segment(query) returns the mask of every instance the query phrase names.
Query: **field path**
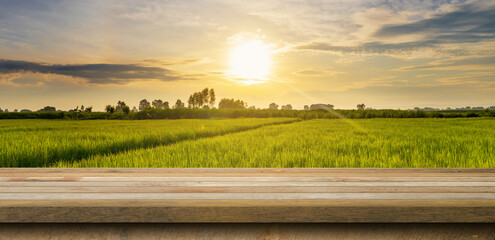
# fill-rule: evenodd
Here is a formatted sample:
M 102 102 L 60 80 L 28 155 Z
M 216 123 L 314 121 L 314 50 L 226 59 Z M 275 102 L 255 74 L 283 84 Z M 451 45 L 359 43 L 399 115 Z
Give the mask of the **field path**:
M 53 166 L 59 162 L 71 163 L 96 156 L 103 156 L 124 153 L 129 151 L 170 145 L 187 140 L 195 140 L 252 130 L 271 125 L 286 124 L 302 120 L 293 118 L 269 118 L 265 119 L 211 119 L 205 120 L 191 119 L 169 120 L 129 121 L 110 121 L 106 120 L 82 121 L 36 120 L 8 120 L 0 121 L 0 134 L 2 138 L 0 142 L 0 167 L 48 167 Z

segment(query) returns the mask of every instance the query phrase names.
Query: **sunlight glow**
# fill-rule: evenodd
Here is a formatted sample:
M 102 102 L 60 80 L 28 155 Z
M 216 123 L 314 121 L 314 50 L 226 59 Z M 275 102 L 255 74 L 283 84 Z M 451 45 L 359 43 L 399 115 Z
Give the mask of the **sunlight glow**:
M 241 83 L 248 85 L 256 83 L 264 82 L 267 78 L 270 73 L 271 61 L 270 51 L 269 46 L 265 44 L 260 40 L 251 40 L 235 47 L 231 52 L 230 57 L 230 73 L 236 77 L 242 79 Z

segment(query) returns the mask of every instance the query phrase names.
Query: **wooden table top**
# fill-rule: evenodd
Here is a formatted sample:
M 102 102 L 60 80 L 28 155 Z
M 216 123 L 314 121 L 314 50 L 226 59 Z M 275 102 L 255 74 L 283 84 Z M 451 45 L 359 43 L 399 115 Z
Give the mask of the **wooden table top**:
M 0 222 L 287 222 L 495 222 L 495 169 L 320 169 L 207 169 L 61 169 L 5 168 L 0 170 Z

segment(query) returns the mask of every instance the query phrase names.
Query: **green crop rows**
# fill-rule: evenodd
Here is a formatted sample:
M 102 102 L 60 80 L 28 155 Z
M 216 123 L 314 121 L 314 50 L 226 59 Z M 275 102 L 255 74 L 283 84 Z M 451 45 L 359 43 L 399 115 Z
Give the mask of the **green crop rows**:
M 0 165 L 4 167 L 219 167 L 411 167 L 437 168 L 435 167 L 461 167 L 478 168 L 495 167 L 495 120 L 491 118 L 423 119 L 360 119 L 354 120 L 320 119 L 301 121 L 297 119 L 274 118 L 268 119 L 188 120 L 111 121 L 13 120 L 0 121 Z
M 143 149 L 170 144 L 190 139 L 197 139 L 205 137 L 210 137 L 257 128 L 266 125 L 291 122 L 298 119 L 276 118 L 270 119 L 237 119 L 215 120 L 197 120 L 193 119 L 183 120 L 130 121 L 124 120 L 109 121 L 105 120 L 83 121 L 49 120 L 0 120 L 0 167 L 48 167 L 60 161 L 70 163 L 94 156 L 102 156 L 128 152 L 134 149 Z

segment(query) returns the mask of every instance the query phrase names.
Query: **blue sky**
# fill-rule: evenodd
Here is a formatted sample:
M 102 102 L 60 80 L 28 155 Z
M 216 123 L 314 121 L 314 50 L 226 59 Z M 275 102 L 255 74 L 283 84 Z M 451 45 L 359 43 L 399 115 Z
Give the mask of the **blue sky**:
M 353 108 L 360 102 L 374 108 L 389 108 L 485 106 L 495 106 L 495 1 L 489 1 L 259 1 L 221 0 L 200 1 L 20 1 L 0 0 L 0 109 L 38 109 L 50 104 L 62 109 L 69 109 L 82 104 L 102 111 L 104 106 L 122 100 L 132 106 L 144 98 L 149 100 L 158 99 L 173 102 L 177 99 L 187 100 L 188 95 L 205 87 L 215 88 L 219 98 L 240 98 L 257 107 L 264 108 L 273 101 L 280 105 L 291 104 L 297 108 L 314 103 L 330 103 L 339 108 Z M 255 82 L 230 74 L 229 55 L 238 46 L 253 40 L 260 41 L 270 49 L 271 64 L 269 73 L 263 81 Z

